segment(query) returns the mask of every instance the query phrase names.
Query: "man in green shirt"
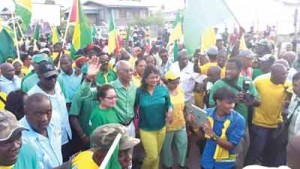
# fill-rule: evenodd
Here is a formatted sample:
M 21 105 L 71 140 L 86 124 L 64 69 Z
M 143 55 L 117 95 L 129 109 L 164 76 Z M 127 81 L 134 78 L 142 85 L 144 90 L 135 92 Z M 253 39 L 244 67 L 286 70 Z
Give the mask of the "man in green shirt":
M 223 87 L 227 87 L 231 90 L 236 94 L 236 105 L 234 109 L 242 115 L 247 122 L 249 110 L 249 106 L 259 106 L 260 102 L 258 99 L 258 93 L 255 88 L 251 80 L 244 76 L 240 75 L 242 68 L 242 62 L 237 58 L 232 58 L 227 61 L 226 66 L 225 78 L 221 79 L 214 83 L 210 91 L 209 102 L 209 106 L 215 106 L 216 104 L 214 100 L 213 96 L 217 89 Z M 238 169 L 243 168 L 244 162 L 249 145 L 250 139 L 249 135 L 248 126 L 246 125 L 245 135 L 242 139 L 237 147 L 237 154 L 238 154 L 236 162 L 236 166 Z
M 37 161 L 37 157 L 34 151 L 31 150 L 33 149 L 30 145 L 26 144 L 22 144 L 22 138 L 21 140 L 22 132 L 22 131 L 27 129 L 18 126 L 18 122 L 15 116 L 11 113 L 5 110 L 4 110 L 0 112 L 0 168 L 11 169 L 38 169 Z
M 103 84 L 108 83 L 117 79 L 117 76 L 115 72 L 111 70 L 108 69 L 108 65 L 109 59 L 108 55 L 104 53 L 100 53 L 99 58 L 100 64 L 101 64 L 100 69 L 101 70 L 97 73 L 95 81 L 96 81 L 96 85 L 99 86 Z

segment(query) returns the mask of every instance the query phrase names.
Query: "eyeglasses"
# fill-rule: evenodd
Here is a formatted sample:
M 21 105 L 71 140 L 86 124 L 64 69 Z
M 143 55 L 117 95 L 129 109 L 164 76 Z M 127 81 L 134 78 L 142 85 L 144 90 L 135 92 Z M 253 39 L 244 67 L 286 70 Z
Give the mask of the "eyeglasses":
M 112 96 L 108 97 L 103 97 L 110 100 L 117 99 L 117 96 Z
M 56 80 L 57 76 L 58 75 L 54 75 L 49 77 L 43 78 L 48 81 L 49 81 L 53 79 L 54 77 Z

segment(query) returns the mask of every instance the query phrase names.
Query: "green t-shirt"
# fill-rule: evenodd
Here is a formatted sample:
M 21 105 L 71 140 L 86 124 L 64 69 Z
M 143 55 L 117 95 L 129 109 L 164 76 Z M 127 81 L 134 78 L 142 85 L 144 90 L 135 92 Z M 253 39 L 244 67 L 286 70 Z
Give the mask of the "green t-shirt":
M 115 72 L 113 71 L 108 71 L 106 75 L 103 74 L 103 72 L 99 71 L 96 76 L 95 82 L 96 80 L 96 85 L 99 86 L 103 84 L 105 84 L 113 81 L 117 79 L 117 76 Z
M 257 68 L 255 69 L 253 69 L 252 77 L 252 81 L 253 80 L 257 77 L 265 73 L 261 70 L 263 69 Z
M 142 88 L 138 88 L 136 94 L 136 100 L 135 104 L 139 109 L 139 127 L 144 130 L 151 131 L 158 130 L 164 127 L 165 125 L 165 115 L 168 110 L 168 108 L 172 107 L 171 101 L 170 100 L 170 96 L 167 88 L 161 85 L 157 85 L 154 90 L 152 94 L 152 96 L 148 91 L 144 91 L 140 89 Z
M 89 118 L 92 111 L 94 107 L 98 106 L 99 103 L 96 97 L 91 96 L 87 97 L 81 97 L 77 92 L 73 97 L 71 106 L 69 114 L 71 116 L 77 116 L 80 124 L 85 134 L 88 134 L 90 126 L 89 125 Z
M 39 169 L 38 165 L 37 156 L 35 152 L 36 151 L 31 151 L 34 149 L 29 144 L 23 143 L 19 153 L 17 161 L 14 166 L 13 169 Z M 1 165 L 0 167 L 1 169 Z
M 96 128 L 105 124 L 118 123 L 119 123 L 119 119 L 116 113 L 113 108 L 103 109 L 99 108 L 99 106 L 95 106 L 90 116 L 89 121 L 89 126 L 90 126 L 88 134 L 90 135 Z
M 214 83 L 214 84 L 210 90 L 209 95 L 209 105 L 214 106 L 215 106 L 215 102 L 213 98 L 213 96 L 216 90 L 222 87 L 227 87 L 233 91 L 233 92 L 237 94 L 241 92 L 242 91 L 239 91 L 235 88 L 231 86 L 225 82 L 221 79 Z M 248 116 L 248 107 L 246 104 L 242 103 L 237 103 L 234 109 L 236 111 L 240 113 L 246 120 L 247 122 Z M 240 87 L 242 90 L 243 86 L 243 82 L 246 80 L 252 81 L 247 77 L 243 76 L 240 75 L 237 81 L 236 85 Z M 254 95 L 255 98 L 258 98 L 258 93 L 252 82 L 251 82 L 249 90 L 250 93 Z

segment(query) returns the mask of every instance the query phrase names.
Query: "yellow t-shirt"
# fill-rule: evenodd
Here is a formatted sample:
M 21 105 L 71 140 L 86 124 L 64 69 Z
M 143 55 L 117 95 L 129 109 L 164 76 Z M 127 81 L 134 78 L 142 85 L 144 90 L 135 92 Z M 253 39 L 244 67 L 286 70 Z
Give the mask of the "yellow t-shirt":
M 141 82 L 142 78 L 138 75 L 133 75 L 132 78 L 132 80 L 136 87 L 140 87 L 141 86 Z
M 255 111 L 252 122 L 256 125 L 269 128 L 276 128 L 278 124 L 278 123 L 282 122 L 282 114 L 281 116 L 283 103 L 287 95 L 285 91 L 285 87 L 291 88 L 292 84 L 289 82 L 287 82 L 283 85 L 276 85 L 271 82 L 270 77 L 263 77 L 265 78 L 261 78 L 254 81 L 254 84 L 259 94 L 261 102 L 260 106 L 255 108 Z
M 0 100 L 0 110 L 4 110 L 5 108 L 5 103 L 4 102 Z M 6 101 L 7 94 L 3 92 L 0 92 L 0 96 Z
M 11 166 L 0 166 L 0 169 L 11 169 L 15 166 L 13 165 Z
M 226 69 L 225 66 L 221 69 L 221 78 L 224 78 L 225 76 Z
M 72 169 L 98 169 L 99 167 L 93 160 L 92 158 L 93 154 L 93 152 L 89 150 L 81 152 L 72 160 Z
M 184 127 L 185 126 L 184 111 L 184 106 L 185 104 L 184 99 L 185 97 L 183 89 L 180 87 L 178 87 L 177 90 L 177 95 L 174 95 L 170 94 L 171 104 L 172 102 L 173 108 L 173 121 L 171 124 L 167 124 L 167 131 L 173 131 L 178 130 Z
M 207 75 L 208 69 L 213 66 L 218 66 L 217 62 L 210 62 L 208 63 L 207 63 L 199 67 L 201 71 L 201 74 L 203 74 Z
M 24 66 L 22 66 L 21 73 L 25 75 L 29 73 L 33 68 L 32 66 L 28 67 Z

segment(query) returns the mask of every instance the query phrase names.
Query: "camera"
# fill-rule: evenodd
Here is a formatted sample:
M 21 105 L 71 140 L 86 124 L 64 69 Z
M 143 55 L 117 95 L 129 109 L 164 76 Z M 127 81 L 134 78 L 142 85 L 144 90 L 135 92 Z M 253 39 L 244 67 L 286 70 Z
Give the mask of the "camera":
M 245 80 L 243 81 L 242 92 L 244 93 L 243 100 L 244 100 L 249 103 L 252 103 L 254 100 L 254 96 L 249 92 L 251 81 L 247 80 Z

